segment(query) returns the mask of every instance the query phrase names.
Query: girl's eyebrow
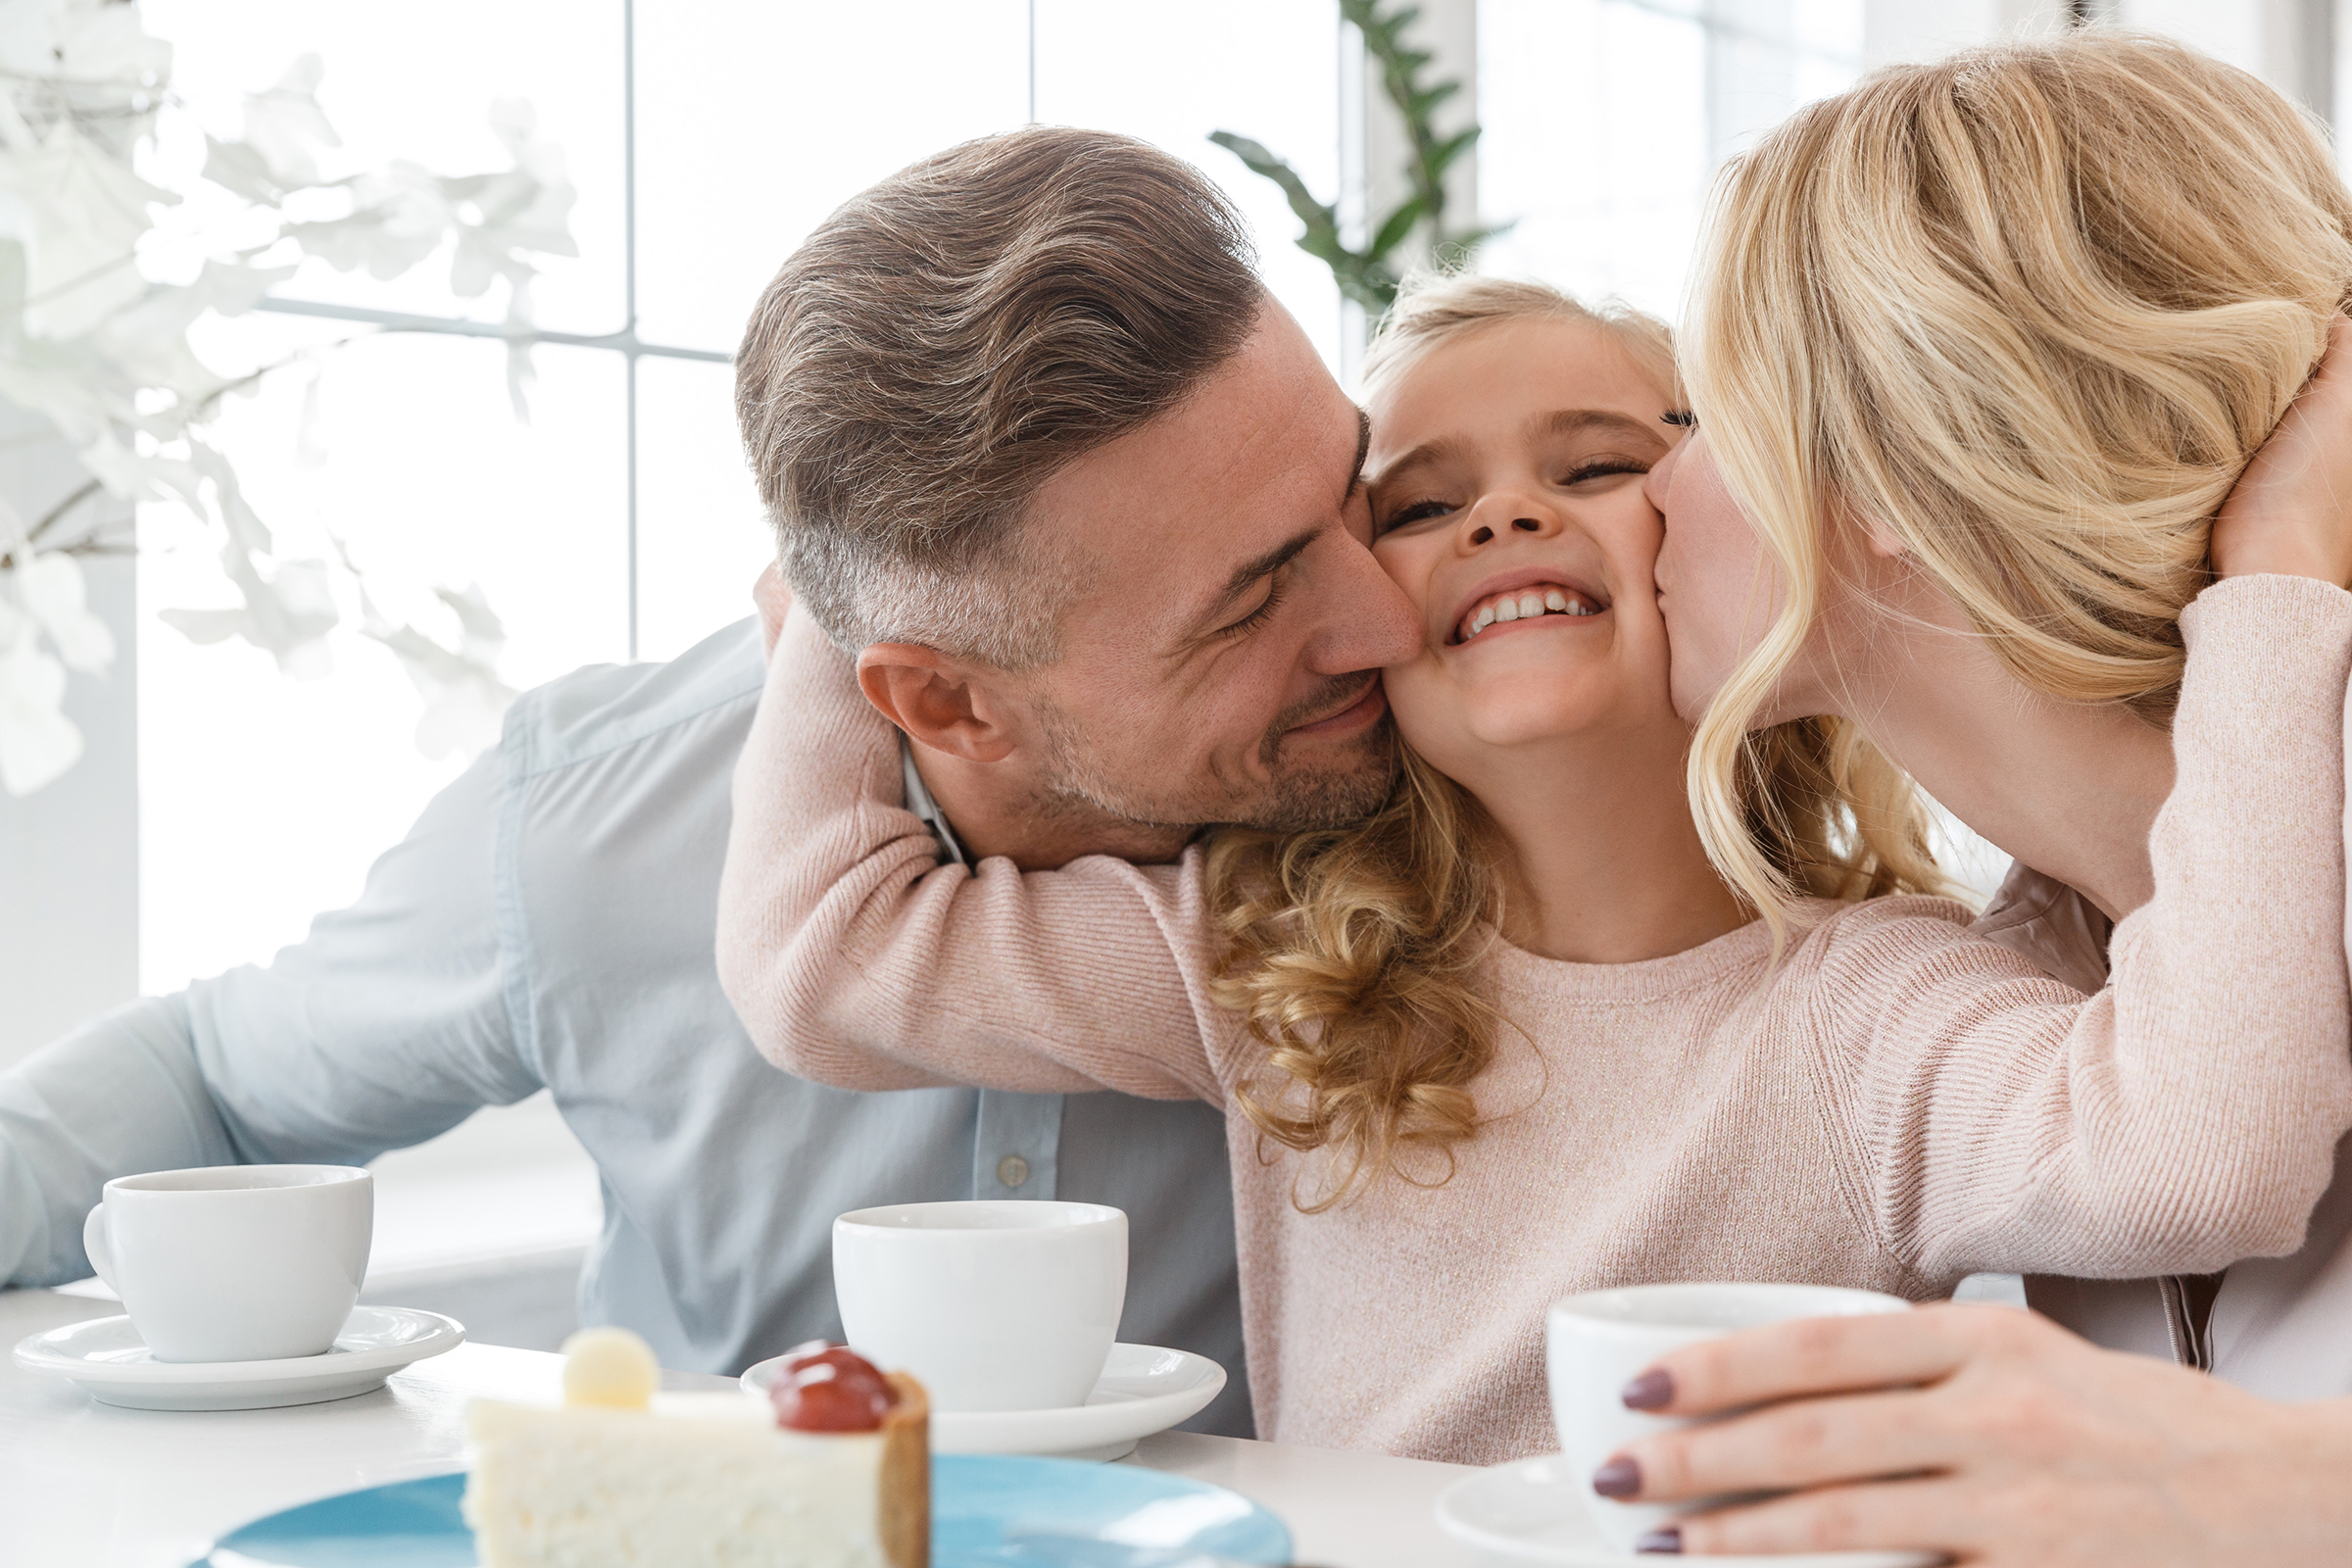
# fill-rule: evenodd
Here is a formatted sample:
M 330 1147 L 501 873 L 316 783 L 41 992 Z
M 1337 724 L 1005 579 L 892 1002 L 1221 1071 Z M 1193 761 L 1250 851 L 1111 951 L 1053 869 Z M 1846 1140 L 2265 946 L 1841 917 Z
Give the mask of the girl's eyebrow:
M 1555 409 L 1532 416 L 1524 428 L 1525 438 L 1532 441 L 1590 432 L 1598 432 L 1618 436 L 1662 453 L 1669 443 L 1647 422 L 1612 409 Z M 1473 454 L 1472 444 L 1459 435 L 1446 435 L 1419 444 L 1367 478 L 1374 484 L 1386 483 L 1396 475 L 1417 467 L 1466 462 Z
M 1533 416 L 1526 427 L 1526 435 L 1532 439 L 1577 434 L 1597 430 L 1638 440 L 1647 446 L 1662 449 L 1668 444 L 1649 423 L 1613 410 L 1592 409 L 1554 410 Z
M 1446 435 L 1424 442 L 1388 464 L 1376 474 L 1366 474 L 1367 482 L 1374 484 L 1383 483 L 1397 473 L 1422 466 L 1440 466 L 1466 461 L 1472 453 L 1471 443 L 1457 435 Z

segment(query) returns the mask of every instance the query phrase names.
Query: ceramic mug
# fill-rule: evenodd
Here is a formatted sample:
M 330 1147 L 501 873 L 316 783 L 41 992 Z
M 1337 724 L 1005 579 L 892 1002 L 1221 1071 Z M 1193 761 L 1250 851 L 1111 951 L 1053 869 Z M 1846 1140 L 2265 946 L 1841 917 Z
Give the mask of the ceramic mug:
M 1118 1331 L 1127 1280 L 1127 1216 L 1118 1208 L 1087 1203 L 1037 1200 L 979 1200 L 902 1204 L 841 1214 L 833 1228 L 833 1267 L 839 1310 L 851 1348 L 883 1368 L 908 1371 L 926 1385 L 934 1410 L 943 1413 L 1020 1411 L 1083 1405 L 1100 1378 Z
M 1691 1283 L 1639 1286 L 1586 1293 L 1553 1303 L 1547 1315 L 1547 1371 L 1552 1410 L 1570 1475 L 1587 1477 L 1633 1441 L 1693 1422 L 1628 1409 L 1620 1397 L 1626 1385 L 1667 1352 L 1684 1346 L 1777 1322 L 1813 1317 L 1864 1315 L 1908 1310 L 1909 1301 L 1868 1291 L 1810 1285 Z M 1681 1515 L 1729 1501 L 1720 1497 L 1670 1504 L 1624 1502 L 1600 1496 L 1586 1487 L 1583 1494 L 1597 1527 L 1612 1544 L 1631 1553 L 1639 1539 Z
M 328 1165 L 258 1165 L 185 1169 L 115 1178 L 85 1221 L 84 1246 L 93 1269 L 117 1294 L 156 1361 L 227 1362 L 308 1357 L 327 1351 L 350 1315 L 365 1277 L 372 1233 L 372 1176 L 362 1168 Z

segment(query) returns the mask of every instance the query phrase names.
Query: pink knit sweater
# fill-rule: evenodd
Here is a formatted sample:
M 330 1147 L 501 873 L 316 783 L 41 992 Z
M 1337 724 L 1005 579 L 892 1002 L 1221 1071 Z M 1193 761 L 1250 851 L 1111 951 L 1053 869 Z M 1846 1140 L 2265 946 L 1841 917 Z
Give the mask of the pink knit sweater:
M 718 927 L 720 977 L 754 1040 L 779 1067 L 833 1085 L 875 1091 L 961 1082 L 1007 1090 L 1198 1097 L 1228 1109 L 1246 1333 L 1259 1434 L 1281 1441 L 1485 1464 L 1553 1447 L 1543 1383 L 1543 1308 L 1564 1293 L 1642 1280 L 1814 1280 L 1935 1298 L 1975 1269 L 2124 1276 L 2201 1269 L 2296 1249 L 2352 1113 L 2344 924 L 2343 703 L 2352 663 L 2352 596 L 2303 580 L 2255 577 L 2211 588 L 2183 619 L 2193 657 L 2175 730 L 2180 782 L 2155 830 L 2156 899 L 2115 931 L 2113 986 L 2088 1000 L 1967 930 L 1968 910 L 1926 897 L 1806 907 L 1807 930 L 1776 971 L 1760 924 L 1666 958 L 1615 966 L 1552 961 L 1498 944 L 1485 971 L 1513 1035 L 1474 1090 L 1487 1123 L 1441 1186 L 1384 1178 L 1332 1212 L 1301 1214 L 1292 1197 L 1328 1179 L 1326 1160 L 1265 1144 L 1233 1106 L 1259 1051 L 1204 988 L 1213 963 L 1198 848 L 1168 866 L 1088 858 L 1049 873 L 939 864 L 928 829 L 904 808 L 898 739 L 802 611 L 789 619 L 739 771 Z

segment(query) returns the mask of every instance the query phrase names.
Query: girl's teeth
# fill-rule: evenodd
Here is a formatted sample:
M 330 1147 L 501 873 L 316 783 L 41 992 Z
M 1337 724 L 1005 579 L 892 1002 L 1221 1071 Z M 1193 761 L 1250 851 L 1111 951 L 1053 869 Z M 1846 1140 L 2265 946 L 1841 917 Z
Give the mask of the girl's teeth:
M 1597 610 L 1584 599 L 1557 588 L 1550 588 L 1540 592 L 1531 591 L 1512 597 L 1502 597 L 1483 606 L 1465 622 L 1460 638 L 1463 643 L 1473 639 L 1494 623 L 1540 617 L 1548 612 L 1582 617 L 1598 613 Z

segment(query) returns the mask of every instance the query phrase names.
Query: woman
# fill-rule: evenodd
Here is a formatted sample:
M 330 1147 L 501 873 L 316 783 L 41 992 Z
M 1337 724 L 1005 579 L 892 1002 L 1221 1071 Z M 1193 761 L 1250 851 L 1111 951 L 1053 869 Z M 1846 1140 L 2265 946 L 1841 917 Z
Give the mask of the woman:
M 2248 75 L 2164 41 L 2092 33 L 1893 70 L 1798 115 L 1726 172 L 1685 357 L 1698 430 L 1648 481 L 1668 519 L 1658 575 L 1673 642 L 1676 705 L 1700 722 L 1690 781 L 1711 853 L 1732 882 L 1765 906 L 1779 897 L 1771 867 L 1737 816 L 1737 761 L 1751 728 L 1800 715 L 1842 715 L 2020 865 L 2003 909 L 2052 969 L 2096 979 L 2106 927 L 2186 873 L 2144 837 L 2171 781 L 2179 612 L 2207 582 L 2207 526 L 2226 492 L 2318 364 L 2352 278 L 2352 208 L 2327 146 L 2290 105 Z M 2116 1496 L 2114 1444 L 2140 1445 L 2139 1504 L 2097 1509 L 2118 1561 L 2257 1560 L 2264 1537 L 2199 1544 L 2195 1515 L 2245 1523 L 2245 1490 L 2226 1507 L 2154 1508 L 2155 1496 L 2243 1474 L 2187 1430 L 2271 1435 L 2286 1472 L 2352 1446 L 2352 1412 L 2269 1421 L 2243 1396 L 2190 1391 L 2127 1362 L 2084 1361 L 2071 1385 L 2086 1392 L 2083 1509 Z M 2111 1344 L 2269 1374 L 2254 1381 L 2292 1397 L 2352 1392 L 2352 1300 L 2338 1300 L 2332 1334 L 2280 1334 L 2315 1302 L 2233 1300 L 2229 1282 L 2208 1324 L 2209 1280 L 2052 1294 Z M 1688 1544 L 1713 1551 L 1900 1544 L 2041 1562 L 2110 1559 L 2066 1554 L 2083 1520 L 1916 1482 L 1859 1498 L 1846 1493 L 1687 1527 Z M 1679 1410 L 1831 1385 L 1936 1379 L 1954 1424 L 1983 1438 L 1983 1392 L 1998 1368 L 2066 1358 L 2046 1332 L 1963 1321 L 1910 1323 L 1881 1336 L 1924 1343 L 1777 1380 L 1683 1366 Z M 2352 578 L 2337 512 L 2352 476 L 2305 442 L 2265 482 L 2300 484 L 2303 514 L 2249 488 L 2211 533 L 2213 572 Z M 2323 1276 L 2348 1217 L 2340 1183 L 2304 1256 L 2256 1270 L 2290 1288 Z M 1718 1440 L 1750 1447 L 1739 1487 L 1850 1475 L 1761 1464 L 1759 1428 Z M 1886 1455 L 1894 1467 L 1984 1472 L 1982 1444 Z M 2276 865 L 2279 885 L 2340 874 L 2341 842 Z M 1689 1457 L 1670 1448 L 1629 1456 L 1663 1495 Z M 2274 717 L 2248 713 L 2243 744 L 2270 744 Z M 2192 1129 L 2216 1107 L 2184 1099 L 2176 1116 Z M 2117 962 L 2146 924 L 2116 927 Z
M 1544 1304 L 1569 1290 L 1654 1278 L 1806 1278 L 1936 1297 L 1971 1270 L 2082 1262 L 2127 1271 L 2292 1245 L 2352 1104 L 2344 986 L 2315 913 L 2341 890 L 2276 906 L 2241 899 L 2236 928 L 2153 938 L 2119 963 L 2118 991 L 2091 1002 L 1966 931 L 1960 906 L 1892 892 L 1930 876 L 1907 785 L 1858 752 L 1844 724 L 1799 721 L 1767 737 L 1734 786 L 1773 873 L 1805 893 L 1773 931 L 1710 870 L 1682 784 L 1690 729 L 1674 711 L 1651 572 L 1659 520 L 1642 492 L 1676 399 L 1658 332 L 1527 286 L 1446 284 L 1405 304 L 1370 367 L 1374 553 L 1424 619 L 1424 649 L 1384 675 L 1400 733 L 1417 757 L 1392 804 L 1361 828 L 1283 837 L 1223 833 L 1171 868 L 1084 859 L 1052 873 L 939 865 L 927 830 L 862 782 L 896 778 L 897 741 L 809 624 L 788 625 L 740 771 L 721 915 L 720 973 L 756 1043 L 786 1070 L 862 1090 L 967 1081 L 998 1089 L 1201 1097 L 1227 1111 L 1253 1398 L 1265 1436 L 1482 1462 L 1550 1446 L 1539 1338 Z M 2352 598 L 2310 584 L 2306 596 L 2260 587 L 2214 608 L 2184 708 L 2180 850 L 2228 886 L 2265 879 L 2211 847 L 2250 796 L 2287 842 L 2332 834 L 2335 808 L 2288 787 L 2340 764 L 2337 693 L 2352 662 Z M 2239 1115 L 2188 1144 L 2149 1135 L 2168 1090 L 2258 1083 Z M 2300 716 L 2296 746 L 2250 755 L 2208 727 L 2248 692 Z M 2255 952 L 2298 952 L 2312 983 L 2254 986 L 2230 976 Z M 2199 1001 L 2272 1004 L 2282 1023 L 2208 1028 Z M 2306 634 L 2284 659 L 2265 639 L 2281 616 Z

